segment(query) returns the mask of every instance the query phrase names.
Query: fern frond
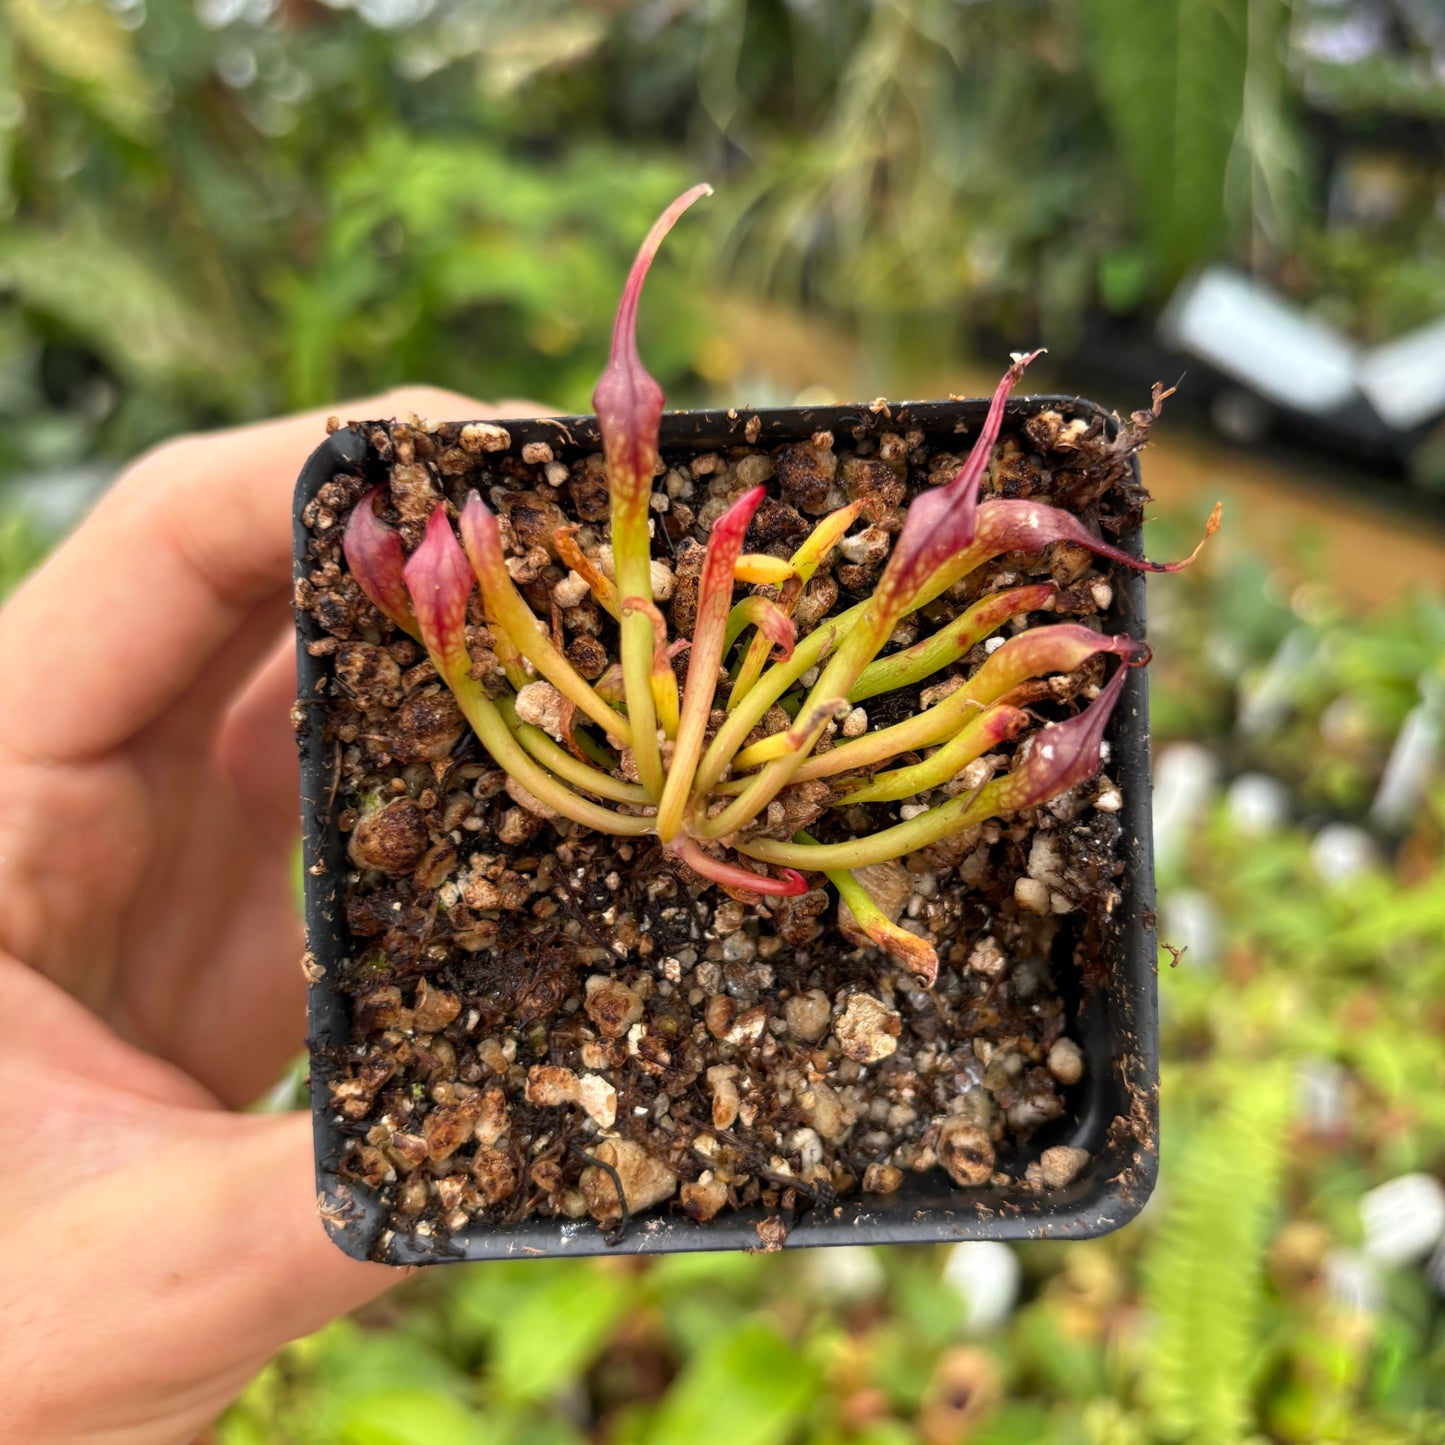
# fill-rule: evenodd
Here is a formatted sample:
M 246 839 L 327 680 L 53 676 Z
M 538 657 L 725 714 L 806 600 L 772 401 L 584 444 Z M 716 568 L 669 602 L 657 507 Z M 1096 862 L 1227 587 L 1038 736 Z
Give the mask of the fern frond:
M 1138 211 L 1159 264 L 1173 279 L 1214 255 L 1231 231 L 1244 232 L 1255 211 L 1268 212 L 1275 203 L 1252 185 L 1229 184 L 1231 165 L 1240 178 L 1268 179 L 1277 192 L 1290 163 L 1287 130 L 1277 94 L 1282 71 L 1277 46 L 1279 27 L 1288 20 L 1289 0 L 1171 0 L 1167 3 L 1139 4 L 1137 0 L 1084 0 L 1085 52 L 1098 94 L 1135 187 Z
M 1187 1439 L 1200 1445 L 1235 1445 L 1251 1431 L 1253 1372 L 1261 1353 L 1259 1336 L 1265 1253 L 1278 1200 L 1284 1148 L 1283 1132 L 1293 1104 L 1291 1074 L 1282 1066 L 1266 1066 L 1241 1083 L 1222 1112 L 1205 1121 L 1183 1144 L 1183 1157 L 1165 1168 L 1165 1216 L 1145 1260 L 1145 1303 L 1153 1324 L 1141 1387 L 1165 1438 Z

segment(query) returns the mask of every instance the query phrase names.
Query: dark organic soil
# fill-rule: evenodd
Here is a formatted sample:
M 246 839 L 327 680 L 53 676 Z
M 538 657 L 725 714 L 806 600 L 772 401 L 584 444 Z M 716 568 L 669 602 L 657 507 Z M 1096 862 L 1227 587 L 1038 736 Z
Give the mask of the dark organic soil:
M 615 654 L 615 626 L 558 564 L 551 535 L 566 522 L 592 555 L 606 540 L 607 499 L 600 458 L 563 445 L 515 447 L 500 429 L 413 422 L 363 425 L 372 453 L 366 475 L 337 474 L 305 509 L 313 568 L 295 598 L 319 630 L 310 651 L 332 661 L 316 704 L 297 711 L 335 747 L 334 818 L 350 840 L 344 891 L 351 952 L 335 985 L 353 998 L 352 1047 L 317 1061 L 350 1144 L 343 1170 L 385 1198 L 394 1228 L 436 1236 L 545 1214 L 617 1222 L 619 1178 L 633 1211 L 657 1206 L 704 1220 L 723 1210 L 897 1191 L 907 1172 L 945 1170 L 962 1189 L 1023 1175 L 1016 1147 L 1070 1114 L 1084 1059 L 1065 1031 L 1119 894 L 1119 792 L 1106 774 L 1040 810 L 982 826 L 870 875 L 870 889 L 909 927 L 935 941 L 942 967 L 931 992 L 879 951 L 846 935 L 830 891 L 744 906 L 704 882 L 649 840 L 623 841 L 543 816 L 478 747 L 419 647 L 379 615 L 346 572 L 339 539 L 354 502 L 379 477 L 390 493 L 384 512 L 412 549 L 439 497 L 457 505 L 474 486 L 505 516 L 514 578 L 584 674 L 595 677 Z M 910 493 L 949 479 L 969 441 L 892 430 L 886 410 L 851 435 L 666 458 L 655 492 L 656 545 L 674 635 L 690 631 L 702 545 L 713 520 L 746 485 L 769 485 L 746 548 L 788 557 L 823 512 L 863 494 L 875 499 L 881 520 L 841 549 L 811 583 L 797 611 L 800 634 L 870 591 Z M 1147 414 L 1110 441 L 1102 426 L 1042 412 L 1002 438 L 984 494 L 1033 498 L 1075 510 L 1111 538 L 1138 522 L 1143 498 L 1126 463 L 1146 431 Z M 1053 612 L 1018 619 L 1000 634 L 1063 617 L 1114 630 L 1112 574 L 1083 549 L 1059 543 L 1040 555 L 997 558 L 924 611 L 929 630 L 997 588 L 1050 577 L 1061 587 Z M 768 831 L 786 837 L 802 825 L 829 841 L 893 824 L 907 803 L 825 809 L 814 793 L 782 799 Z M 1027 706 L 1062 717 L 1104 674 L 1098 665 L 1028 687 Z M 1051 1148 L 1017 1183 L 1057 1187 L 1082 1165 L 1078 1151 Z M 919 707 L 919 688 L 865 704 L 870 728 L 893 722 Z M 479 677 L 496 670 L 479 610 L 470 639 Z M 986 643 L 921 690 L 970 674 L 986 654 Z

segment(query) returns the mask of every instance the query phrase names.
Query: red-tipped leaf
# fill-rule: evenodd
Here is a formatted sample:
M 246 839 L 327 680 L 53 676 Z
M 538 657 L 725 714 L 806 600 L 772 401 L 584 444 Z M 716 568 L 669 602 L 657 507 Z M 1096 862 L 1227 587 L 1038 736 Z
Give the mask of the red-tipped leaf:
M 722 885 L 725 889 L 775 896 L 800 896 L 808 891 L 808 885 L 800 874 L 789 868 L 781 869 L 781 878 L 759 874 L 738 864 L 729 863 L 710 854 L 689 836 L 683 835 L 671 844 L 672 851 L 700 875 Z
M 455 535 L 443 504 L 438 504 L 430 516 L 424 540 L 404 566 L 404 579 L 422 639 L 438 671 L 449 683 L 470 673 L 471 661 L 466 644 L 465 627 L 468 600 L 476 582 L 472 569 Z
M 796 623 L 778 603 L 758 594 L 744 599 L 733 607 L 729 614 L 724 650 L 730 649 L 737 637 L 749 626 L 755 626 L 760 637 L 778 649 L 774 661 L 786 662 L 791 658 L 796 640 Z
M 671 663 L 678 651 L 691 645 L 689 641 L 683 640 L 675 646 L 668 644 L 666 621 L 660 609 L 648 599 L 630 596 L 622 600 L 621 613 L 624 618 L 635 611 L 646 615 L 652 623 L 654 638 L 651 683 L 654 705 L 658 724 L 669 737 L 676 737 L 679 720 L 679 698 L 677 681 Z
M 1122 664 L 1085 710 L 1064 722 L 1046 724 L 1030 741 L 1027 755 L 1011 772 L 986 784 L 968 811 L 975 819 L 1038 806 L 1095 776 L 1101 766 L 1104 735 L 1107 724 L 1118 701 L 1129 667 Z
M 642 365 L 636 342 L 637 311 L 645 277 L 660 244 L 680 215 L 711 188 L 702 184 L 683 194 L 661 215 L 643 243 L 628 278 L 617 314 L 609 361 L 597 385 L 593 399 L 603 440 L 610 491 L 611 540 L 617 589 L 621 596 L 651 596 L 649 502 L 658 456 L 658 430 L 664 398 L 661 388 Z M 652 796 L 661 797 L 666 781 L 656 734 L 657 717 L 652 695 L 652 633 L 641 613 L 622 618 L 620 646 L 627 709 L 639 777 Z
M 949 484 L 923 492 L 910 503 L 903 525 L 876 591 L 883 615 L 895 616 L 945 561 L 972 545 L 976 531 L 979 484 L 987 468 L 1000 430 L 1007 398 L 1039 350 L 1014 360 L 996 388 L 984 424 L 966 460 Z
M 979 507 L 978 540 L 987 545 L 993 557 L 1014 550 L 1035 554 L 1052 543 L 1066 541 L 1080 545 L 1100 556 L 1134 570 L 1161 573 L 1177 572 L 1189 566 L 1197 557 L 1210 537 L 1219 529 L 1223 504 L 1216 503 L 1206 524 L 1204 535 L 1189 556 L 1175 562 L 1161 563 L 1135 557 L 1097 537 L 1073 514 L 1035 502 L 1022 500 L 993 499 Z
M 1071 673 L 1090 658 L 1101 653 L 1113 653 L 1127 660 L 1140 656 L 1145 650 L 1144 645 L 1127 635 L 1106 635 L 1077 623 L 1061 623 L 1029 629 L 1007 640 L 989 656 L 961 691 L 976 702 L 990 704 L 1024 681 L 1055 673 Z
M 668 842 L 681 827 L 683 809 L 688 797 L 716 691 L 733 591 L 733 570 L 749 524 L 766 491 L 759 485 L 740 496 L 714 524 L 710 535 L 699 582 L 697 613 L 674 753 L 658 813 L 658 835 Z
M 615 320 L 609 361 L 594 391 L 593 402 L 602 434 L 611 487 L 615 490 L 649 492 L 657 458 L 657 432 L 665 398 L 661 387 L 643 365 L 637 347 L 636 328 L 639 303 L 646 276 L 661 244 L 680 216 L 700 198 L 713 194 L 710 185 L 698 184 L 680 196 L 658 217 L 639 250 L 627 280 Z
M 615 710 L 603 702 L 546 633 L 520 593 L 507 570 L 498 518 L 474 490 L 469 495 L 459 520 L 463 547 L 482 592 L 489 620 L 542 675 L 622 745 L 631 745 L 632 737 L 629 725 Z
M 693 648 L 687 685 L 692 686 L 693 670 L 711 661 L 714 667 L 720 661 L 728 613 L 732 604 L 733 570 L 752 517 L 766 494 L 763 486 L 757 486 L 742 495 L 716 520 L 710 533 L 699 583 L 697 613 L 693 631 Z
M 418 626 L 404 580 L 405 555 L 400 535 L 377 517 L 373 505 L 383 489 L 375 487 L 364 494 L 353 508 L 343 538 L 343 551 L 352 574 L 368 599 L 398 627 L 414 637 L 419 637 Z

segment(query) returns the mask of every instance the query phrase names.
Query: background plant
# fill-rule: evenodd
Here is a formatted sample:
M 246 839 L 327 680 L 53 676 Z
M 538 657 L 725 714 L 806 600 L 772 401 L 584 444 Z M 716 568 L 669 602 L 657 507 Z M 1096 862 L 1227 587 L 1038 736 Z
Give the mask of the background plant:
M 176 430 L 315 404 L 418 376 L 487 395 L 534 395 L 584 410 L 611 307 L 611 280 L 647 219 L 695 172 L 728 182 L 705 232 L 734 288 L 825 309 L 863 331 L 876 354 L 936 358 L 981 332 L 1065 350 L 1087 314 L 1157 308 L 1183 271 L 1210 258 L 1239 260 L 1366 337 L 1382 338 L 1445 311 L 1445 227 L 1429 167 L 1408 182 L 1414 198 L 1390 221 L 1328 219 L 1320 155 L 1301 108 L 1325 103 L 1350 121 L 1362 103 L 1445 107 L 1423 40 L 1362 97 L 1338 89 L 1366 71 L 1330 62 L 1329 27 L 1371 27 L 1374 0 L 1186 0 L 1164 7 L 1127 0 L 718 0 L 600 6 L 565 0 L 361 0 L 329 6 L 250 0 L 5 0 L 0 79 L 0 416 L 20 426 L 0 468 L 23 475 L 122 457 Z M 671 318 L 646 339 L 659 376 L 681 402 L 746 381 L 737 350 L 686 289 L 660 276 L 659 312 Z

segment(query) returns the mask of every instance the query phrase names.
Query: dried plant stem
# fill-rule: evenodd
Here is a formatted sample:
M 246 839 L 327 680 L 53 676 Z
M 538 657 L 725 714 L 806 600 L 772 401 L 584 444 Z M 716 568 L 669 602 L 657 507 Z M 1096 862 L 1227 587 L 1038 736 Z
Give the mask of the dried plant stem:
M 873 944 L 902 962 L 923 981 L 925 987 L 931 987 L 936 980 L 938 969 L 937 952 L 922 939 L 892 921 L 875 902 L 863 884 L 851 871 L 844 869 L 824 869 L 824 874 L 837 890 L 841 901 L 847 905 L 857 926 Z M 794 838 L 795 843 L 816 846 L 816 840 L 801 830 Z

